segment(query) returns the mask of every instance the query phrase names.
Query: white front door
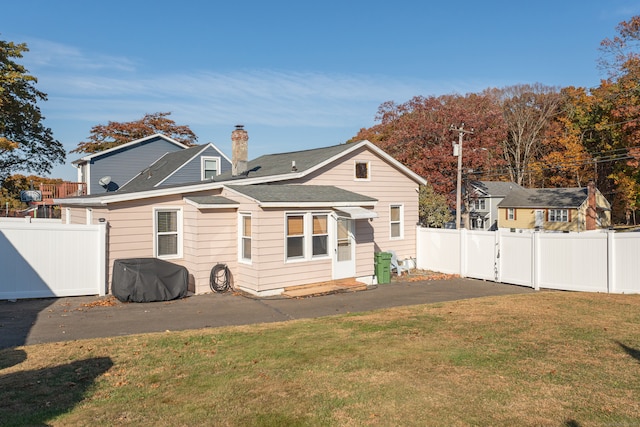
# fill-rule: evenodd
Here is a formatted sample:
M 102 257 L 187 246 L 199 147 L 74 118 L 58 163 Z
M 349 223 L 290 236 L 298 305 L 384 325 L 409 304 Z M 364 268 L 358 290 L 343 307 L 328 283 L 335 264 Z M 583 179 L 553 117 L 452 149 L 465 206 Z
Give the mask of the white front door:
M 539 228 L 543 228 L 544 224 L 544 217 L 545 211 L 543 210 L 535 210 L 535 227 Z
M 355 265 L 355 250 L 354 227 L 354 220 L 342 217 L 337 217 L 335 229 L 333 265 L 333 279 L 338 279 L 351 277 L 355 277 L 356 270 Z

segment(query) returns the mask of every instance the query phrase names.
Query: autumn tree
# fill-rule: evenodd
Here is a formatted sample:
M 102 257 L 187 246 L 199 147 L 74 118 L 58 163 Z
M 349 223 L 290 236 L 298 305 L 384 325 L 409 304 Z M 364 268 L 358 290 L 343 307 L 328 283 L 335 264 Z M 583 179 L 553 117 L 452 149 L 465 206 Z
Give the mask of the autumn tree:
M 551 121 L 558 113 L 561 103 L 561 98 L 556 88 L 551 87 L 540 84 L 522 84 L 499 89 L 490 89 L 484 92 L 490 96 L 494 96 L 501 107 L 504 120 L 507 130 L 506 136 L 501 142 L 502 152 L 507 163 L 511 181 L 524 185 L 526 177 L 532 162 L 539 153 L 544 133 Z
M 530 163 L 529 174 L 533 187 L 585 187 L 590 180 L 595 180 L 597 164 L 584 143 L 584 128 L 589 126 L 589 121 L 585 113 L 591 109 L 592 99 L 584 88 L 567 87 L 560 90 L 561 102 L 558 114 L 550 120 L 548 125 L 541 135 L 541 142 L 537 154 Z
M 351 140 L 368 139 L 421 176 L 425 177 L 436 193 L 445 195 L 451 205 L 455 197 L 457 166 L 457 158 L 453 156 L 452 142 L 457 140 L 457 135 L 450 131 L 450 125 L 464 122 L 466 127 L 475 129 L 474 133 L 465 137 L 464 143 L 463 166 L 466 172 L 487 172 L 503 164 L 501 149 L 498 143 L 505 137 L 505 129 L 501 110 L 492 97 L 481 94 L 470 94 L 465 96 L 457 95 L 449 95 L 424 97 L 418 96 L 402 104 L 387 102 L 380 105 L 376 118 L 379 123 L 368 129 L 363 129 Z
M 612 39 L 605 39 L 601 44 L 601 53 L 600 66 L 608 73 L 608 78 L 601 81 L 599 86 L 590 90 L 569 88 L 563 90 L 569 102 L 565 105 L 569 113 L 567 117 L 567 128 L 571 128 L 575 134 L 579 132 L 584 151 L 589 154 L 584 156 L 593 168 L 596 185 L 612 204 L 613 213 L 612 217 L 615 222 L 629 222 L 632 215 L 640 206 L 638 198 L 640 191 L 640 176 L 638 166 L 640 160 L 640 17 L 636 16 L 618 25 L 618 35 Z
M 433 187 L 428 184 L 419 187 L 419 220 L 421 225 L 426 227 L 441 228 L 452 219 L 452 215 L 447 203 L 447 199 L 444 195 L 436 193 L 433 188 Z
M 87 141 L 80 142 L 75 149 L 71 150 L 71 153 L 94 153 L 102 151 L 139 139 L 158 133 L 162 134 L 186 145 L 194 145 L 197 140 L 195 133 L 186 125 L 177 125 L 173 120 L 169 118 L 171 112 L 160 112 L 152 114 L 146 114 L 142 119 L 129 122 L 115 122 L 109 121 L 107 125 L 98 124 L 91 129 L 90 135 Z
M 65 152 L 61 143 L 54 138 L 51 130 L 43 125 L 44 118 L 38 106 L 38 102 L 47 100 L 47 94 L 36 89 L 37 78 L 29 74 L 25 67 L 14 60 L 24 57 L 23 53 L 28 51 L 27 44 L 19 44 L 0 40 L 0 183 L 15 171 L 30 171 L 40 173 L 49 173 L 55 163 L 64 163 L 65 157 Z

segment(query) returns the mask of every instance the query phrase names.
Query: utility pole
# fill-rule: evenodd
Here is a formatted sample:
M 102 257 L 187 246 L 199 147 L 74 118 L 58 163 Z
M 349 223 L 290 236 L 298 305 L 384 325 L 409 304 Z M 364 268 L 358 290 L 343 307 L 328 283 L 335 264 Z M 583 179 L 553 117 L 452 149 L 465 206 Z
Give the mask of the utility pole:
M 457 128 L 453 125 L 450 126 L 450 131 L 458 132 L 458 144 L 453 143 L 454 149 L 454 155 L 458 157 L 457 162 L 457 180 L 456 203 L 456 229 L 460 229 L 461 215 L 461 206 L 460 208 L 461 200 L 462 172 L 462 154 L 463 136 L 468 133 L 468 134 L 472 134 L 474 131 L 473 127 L 469 130 L 464 129 L 464 123 L 460 123 L 462 124 Z

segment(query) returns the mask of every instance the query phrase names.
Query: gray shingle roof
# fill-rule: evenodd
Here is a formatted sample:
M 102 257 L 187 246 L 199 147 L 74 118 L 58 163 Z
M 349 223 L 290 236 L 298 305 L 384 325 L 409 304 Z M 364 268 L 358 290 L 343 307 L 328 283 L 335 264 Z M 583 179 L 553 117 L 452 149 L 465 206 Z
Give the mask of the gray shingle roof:
M 148 190 L 152 189 L 159 183 L 165 179 L 178 168 L 205 148 L 208 144 L 194 146 L 189 148 L 166 154 L 136 176 L 118 190 L 120 192 L 131 192 Z
M 238 202 L 222 196 L 215 195 L 213 196 L 186 196 L 185 199 L 189 200 L 198 205 L 213 205 L 222 207 L 226 205 L 237 205 Z
M 337 203 L 352 203 L 356 205 L 365 204 L 373 204 L 377 199 L 353 192 L 338 188 L 334 186 L 304 185 L 281 185 L 258 184 L 254 185 L 243 185 L 235 186 L 231 185 L 227 187 L 263 203 L 325 203 L 329 205 Z
M 514 182 L 488 181 L 474 181 L 470 184 L 474 187 L 479 190 L 479 196 L 504 197 L 513 189 L 521 189 L 525 188 Z
M 587 198 L 587 188 L 546 188 L 542 189 L 520 189 L 512 191 L 497 205 L 502 208 L 578 208 Z
M 235 179 L 252 178 L 287 174 L 292 172 L 292 161 L 295 161 L 297 172 L 301 172 L 314 167 L 323 162 L 354 146 L 351 144 L 342 144 L 333 146 L 321 148 L 275 154 L 264 155 L 248 162 L 247 169 L 248 173 L 237 177 L 233 177 L 230 172 L 224 173 L 214 179 L 217 182 L 226 181 Z

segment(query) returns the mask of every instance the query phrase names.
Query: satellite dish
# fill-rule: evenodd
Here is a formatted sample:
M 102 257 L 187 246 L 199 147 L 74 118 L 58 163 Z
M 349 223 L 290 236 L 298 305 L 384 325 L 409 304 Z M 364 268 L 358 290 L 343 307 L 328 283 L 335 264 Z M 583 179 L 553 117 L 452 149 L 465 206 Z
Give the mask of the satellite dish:
M 101 186 L 105 187 L 108 186 L 111 181 L 111 177 L 109 176 L 105 176 L 101 178 L 100 178 L 98 182 Z

